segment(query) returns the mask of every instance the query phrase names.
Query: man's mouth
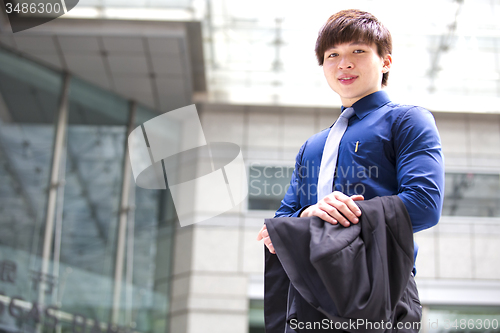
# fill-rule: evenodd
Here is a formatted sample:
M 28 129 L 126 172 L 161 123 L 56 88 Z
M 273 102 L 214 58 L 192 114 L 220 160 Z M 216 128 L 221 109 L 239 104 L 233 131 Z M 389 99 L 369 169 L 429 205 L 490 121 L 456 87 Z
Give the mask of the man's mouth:
M 343 77 L 340 77 L 338 80 L 342 83 L 346 84 L 351 83 L 355 81 L 356 78 L 357 80 L 357 76 L 347 76 Z
M 351 77 L 347 77 L 339 78 L 339 80 L 344 81 L 351 80 L 357 78 L 356 76 L 349 76 Z

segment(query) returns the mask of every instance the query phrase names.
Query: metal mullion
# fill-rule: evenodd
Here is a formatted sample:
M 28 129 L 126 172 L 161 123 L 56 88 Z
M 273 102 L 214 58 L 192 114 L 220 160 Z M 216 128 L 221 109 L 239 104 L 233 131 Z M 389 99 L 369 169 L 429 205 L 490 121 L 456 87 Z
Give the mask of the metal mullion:
M 45 279 L 49 270 L 49 262 L 51 257 L 54 229 L 54 222 L 56 211 L 58 192 L 60 184 L 60 176 L 61 158 L 63 154 L 65 138 L 67 128 L 68 112 L 68 100 L 71 76 L 67 71 L 64 75 L 59 104 L 58 114 L 56 122 L 55 136 L 53 143 L 53 154 L 52 159 L 50 180 L 48 192 L 47 208 L 43 247 L 42 258 L 42 265 L 41 270 L 42 278 Z M 39 293 L 38 297 L 40 306 L 44 305 L 44 292 L 43 288 L 39 288 Z M 40 331 L 40 326 L 36 328 Z
M 124 142 L 125 146 L 125 152 L 123 162 L 123 171 L 121 197 L 120 202 L 118 231 L 117 235 L 114 280 L 113 302 L 111 323 L 118 324 L 120 305 L 124 262 L 126 241 L 127 226 L 129 209 L 129 200 L 131 171 L 131 165 L 129 160 L 128 137 L 132 131 L 134 126 L 136 110 L 137 106 L 135 101 L 131 101 L 129 105 L 129 116 L 127 128 L 127 131 Z

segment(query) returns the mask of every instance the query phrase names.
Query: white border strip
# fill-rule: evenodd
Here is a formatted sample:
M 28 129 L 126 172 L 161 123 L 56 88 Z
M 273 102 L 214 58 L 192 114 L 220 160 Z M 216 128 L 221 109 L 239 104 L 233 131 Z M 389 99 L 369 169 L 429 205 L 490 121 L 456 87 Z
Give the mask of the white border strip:
M 67 12 L 67 8 L 66 7 L 65 0 L 61 0 L 62 5 L 65 15 Z
M 427 305 L 473 305 L 496 306 L 500 306 L 500 281 L 496 280 L 475 280 L 427 279 L 423 278 L 419 279 L 417 273 L 416 281 L 420 297 L 421 303 Z

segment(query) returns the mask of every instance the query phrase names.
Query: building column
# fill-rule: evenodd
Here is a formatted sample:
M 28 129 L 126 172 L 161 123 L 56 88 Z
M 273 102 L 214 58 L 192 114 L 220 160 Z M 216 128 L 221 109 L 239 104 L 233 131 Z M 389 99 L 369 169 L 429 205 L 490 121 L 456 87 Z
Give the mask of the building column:
M 238 226 L 238 216 L 231 217 L 224 213 L 224 217 L 211 218 L 212 223 L 222 222 L 225 226 L 206 225 L 204 223 L 178 228 L 175 239 L 174 264 L 172 279 L 170 326 L 170 332 L 193 333 L 215 332 L 222 333 L 248 333 L 248 299 L 247 294 L 248 276 L 241 271 L 239 261 L 242 260 L 239 249 L 242 245 L 240 235 L 242 231 Z

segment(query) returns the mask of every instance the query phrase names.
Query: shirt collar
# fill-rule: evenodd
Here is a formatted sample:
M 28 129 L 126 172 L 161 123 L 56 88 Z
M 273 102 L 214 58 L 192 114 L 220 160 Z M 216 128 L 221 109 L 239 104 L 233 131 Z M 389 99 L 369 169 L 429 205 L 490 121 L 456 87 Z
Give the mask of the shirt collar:
M 359 119 L 363 118 L 373 111 L 379 108 L 390 101 L 388 94 L 384 90 L 380 90 L 364 97 L 359 100 L 352 105 L 356 115 Z M 345 107 L 343 105 L 340 110 L 344 111 Z

